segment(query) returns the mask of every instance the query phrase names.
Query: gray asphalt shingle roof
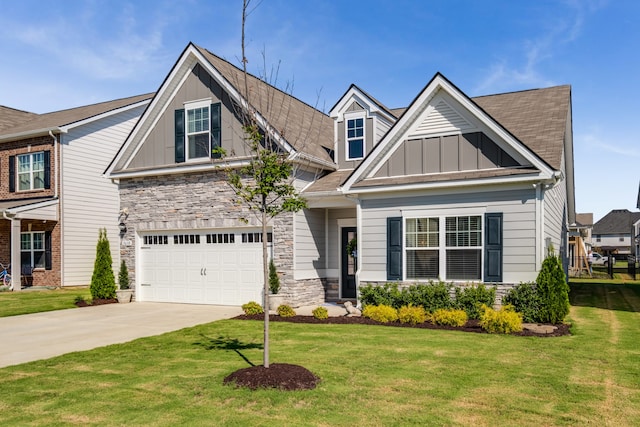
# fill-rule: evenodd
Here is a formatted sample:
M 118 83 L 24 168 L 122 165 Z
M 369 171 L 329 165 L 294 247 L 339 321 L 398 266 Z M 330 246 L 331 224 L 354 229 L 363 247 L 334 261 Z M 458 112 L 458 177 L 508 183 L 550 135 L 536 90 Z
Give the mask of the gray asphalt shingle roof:
M 602 235 L 611 234 L 630 234 L 632 225 L 637 221 L 640 220 L 640 212 L 631 212 L 626 209 L 619 209 L 611 211 L 601 219 L 595 223 L 592 230 L 592 234 Z

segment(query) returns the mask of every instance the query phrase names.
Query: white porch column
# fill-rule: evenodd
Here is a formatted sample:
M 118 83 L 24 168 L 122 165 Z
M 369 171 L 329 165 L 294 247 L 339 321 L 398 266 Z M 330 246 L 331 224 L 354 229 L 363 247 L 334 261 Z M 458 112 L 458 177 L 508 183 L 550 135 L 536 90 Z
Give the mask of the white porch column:
M 21 245 L 20 247 L 21 239 L 21 219 L 11 218 L 11 266 L 12 286 L 14 291 L 21 291 Z

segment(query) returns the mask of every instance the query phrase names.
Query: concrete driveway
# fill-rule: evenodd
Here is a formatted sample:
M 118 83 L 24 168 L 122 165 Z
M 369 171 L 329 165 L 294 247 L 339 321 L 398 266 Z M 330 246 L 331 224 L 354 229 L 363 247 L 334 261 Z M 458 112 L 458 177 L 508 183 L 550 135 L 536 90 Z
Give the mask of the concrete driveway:
M 241 307 L 184 304 L 135 302 L 128 304 L 112 304 L 0 318 L 0 367 L 15 365 L 31 361 L 49 358 L 76 351 L 82 351 L 117 343 L 121 343 L 144 337 L 156 335 L 222 319 L 234 317 L 242 313 Z

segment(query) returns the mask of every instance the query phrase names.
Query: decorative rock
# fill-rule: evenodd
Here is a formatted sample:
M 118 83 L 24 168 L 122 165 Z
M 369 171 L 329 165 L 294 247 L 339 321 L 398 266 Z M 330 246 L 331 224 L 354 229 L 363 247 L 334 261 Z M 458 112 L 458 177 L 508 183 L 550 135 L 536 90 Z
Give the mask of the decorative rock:
M 349 301 L 348 301 L 344 303 L 344 306 L 347 312 L 347 317 L 357 317 L 361 316 L 361 312 L 358 308 L 353 306 L 353 304 Z
M 531 331 L 536 333 L 540 333 L 549 334 L 554 332 L 557 328 L 556 326 L 531 323 L 523 323 L 522 325 L 523 329 Z

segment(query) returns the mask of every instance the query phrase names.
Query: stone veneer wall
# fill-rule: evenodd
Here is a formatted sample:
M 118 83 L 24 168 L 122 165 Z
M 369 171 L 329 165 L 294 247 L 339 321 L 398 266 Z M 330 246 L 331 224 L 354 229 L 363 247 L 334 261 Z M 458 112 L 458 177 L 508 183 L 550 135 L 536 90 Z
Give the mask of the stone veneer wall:
M 484 286 L 488 288 L 495 287 L 496 291 L 496 296 L 493 309 L 499 309 L 502 305 L 502 300 L 507 293 L 518 284 L 510 284 L 502 283 L 498 284 L 490 283 L 484 283 Z M 402 289 L 410 286 L 416 284 L 415 282 L 400 282 L 398 286 Z M 465 285 L 453 283 L 454 286 L 451 290 L 450 295 L 452 299 L 455 298 L 455 287 L 464 287 Z M 390 282 L 368 282 L 361 285 L 369 285 L 380 286 L 386 284 Z
M 155 230 L 200 229 L 256 227 L 260 225 L 253 215 L 244 206 L 237 203 L 232 190 L 226 182 L 222 172 L 203 172 L 128 179 L 120 179 L 120 197 L 121 209 L 127 209 L 128 215 L 125 220 L 127 230 L 121 241 L 121 255 L 128 267 L 132 285 L 136 284 L 135 257 L 135 234 L 141 232 Z M 297 281 L 293 279 L 293 214 L 284 213 L 272 220 L 274 262 L 281 278 L 281 291 L 286 297 L 287 302 L 295 307 L 316 304 L 324 301 L 324 288 L 320 279 Z M 248 220 L 248 224 L 242 221 L 243 217 Z

